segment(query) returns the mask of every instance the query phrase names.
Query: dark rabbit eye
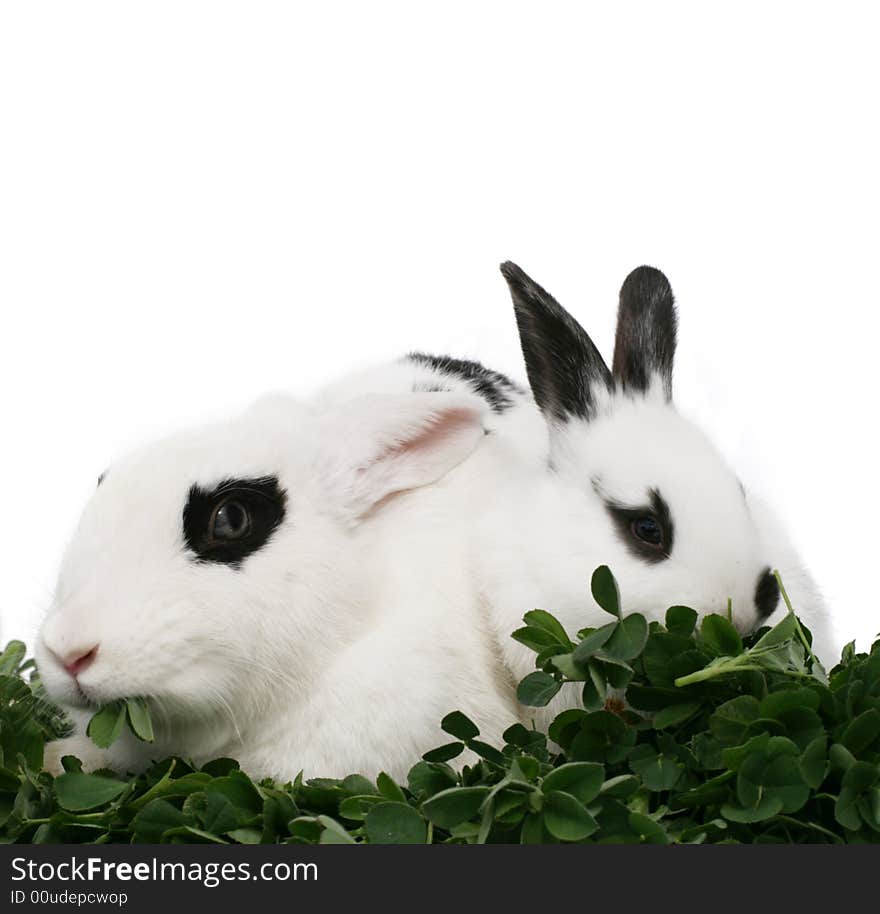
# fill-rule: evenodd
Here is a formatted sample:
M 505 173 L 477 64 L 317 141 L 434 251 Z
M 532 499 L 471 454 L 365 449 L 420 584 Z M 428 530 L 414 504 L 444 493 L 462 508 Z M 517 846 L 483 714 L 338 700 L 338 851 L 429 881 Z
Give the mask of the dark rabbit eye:
M 649 489 L 648 500 L 642 505 L 628 505 L 604 495 L 595 480 L 593 486 L 599 493 L 624 545 L 630 553 L 649 564 L 655 564 L 670 558 L 673 548 L 675 530 L 672 516 L 667 504 L 657 489 Z
M 663 543 L 663 530 L 656 518 L 650 515 L 636 517 L 631 523 L 630 529 L 635 537 L 643 542 L 652 546 L 660 547 Z
M 217 541 L 228 541 L 237 540 L 247 535 L 251 527 L 251 520 L 248 510 L 241 501 L 231 499 L 221 503 L 214 511 L 209 526 L 208 535 L 210 539 Z
M 195 560 L 224 564 L 238 568 L 247 557 L 262 548 L 270 539 L 283 520 L 286 512 L 286 494 L 274 476 L 246 479 L 227 479 L 212 489 L 204 489 L 197 485 L 191 487 L 182 517 L 183 534 L 186 545 Z

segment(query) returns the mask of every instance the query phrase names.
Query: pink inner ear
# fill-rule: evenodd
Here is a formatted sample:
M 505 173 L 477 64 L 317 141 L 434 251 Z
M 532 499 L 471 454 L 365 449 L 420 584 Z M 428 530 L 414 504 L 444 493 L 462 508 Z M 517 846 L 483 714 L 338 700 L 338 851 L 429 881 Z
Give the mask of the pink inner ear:
M 429 451 L 436 447 L 442 446 L 445 440 L 472 426 L 474 422 L 473 412 L 463 408 L 447 410 L 430 418 L 430 425 L 407 439 L 390 444 L 357 469 L 357 473 L 362 474 L 368 472 L 370 468 L 385 461 L 393 460 L 400 456 L 417 453 L 421 450 Z
M 362 517 L 384 503 L 395 494 L 429 485 L 439 480 L 461 463 L 474 451 L 483 435 L 481 411 L 463 406 L 450 406 L 430 414 L 414 417 L 403 427 L 387 434 L 384 447 L 378 450 L 375 456 L 358 468 L 355 499 L 358 506 L 357 514 Z
M 377 458 L 381 460 L 400 454 L 422 450 L 430 450 L 443 444 L 445 440 L 471 428 L 474 424 L 474 412 L 463 408 L 450 408 L 432 418 L 430 426 L 416 436 L 389 448 Z

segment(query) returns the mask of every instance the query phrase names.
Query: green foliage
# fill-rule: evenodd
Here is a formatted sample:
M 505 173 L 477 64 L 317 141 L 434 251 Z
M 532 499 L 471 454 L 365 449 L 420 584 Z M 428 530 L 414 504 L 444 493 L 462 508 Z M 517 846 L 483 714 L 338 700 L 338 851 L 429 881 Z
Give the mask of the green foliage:
M 531 611 L 514 637 L 535 652 L 536 669 L 519 686 L 518 697 L 526 706 L 543 707 L 562 690 L 579 690 L 581 702 L 557 715 L 544 733 L 515 722 L 505 733 L 502 747 L 483 742 L 478 727 L 459 710 L 446 715 L 440 726 L 453 740 L 422 755 L 401 784 L 384 772 L 374 782 L 356 773 L 348 778 L 253 782 L 231 759 L 219 759 L 199 768 L 181 759 L 167 759 L 135 778 L 108 771 L 83 773 L 77 758 L 63 758 L 64 772 L 54 777 L 42 769 L 44 744 L 67 734 L 65 717 L 47 702 L 22 644 L 13 641 L 0 656 L 0 842 L 325 843 L 880 843 L 880 641 L 865 655 L 849 644 L 828 677 L 811 652 L 809 634 L 791 612 L 776 626 L 742 638 L 725 615 L 699 616 L 686 606 L 670 607 L 663 625 L 635 613 L 623 617 L 617 583 L 604 565 L 592 576 L 591 593 L 613 621 L 572 638 L 549 612 Z M 140 739 L 153 740 L 148 702 L 132 698 L 98 710 L 88 732 L 98 745 L 110 745 L 127 727 Z M 468 764 L 454 767 L 448 763 L 467 752 Z
M 154 738 L 152 722 L 148 706 L 144 699 L 135 697 L 116 701 L 102 707 L 92 716 L 87 727 L 87 734 L 95 744 L 102 748 L 107 748 L 121 735 L 127 724 L 131 732 L 143 741 L 152 742 Z

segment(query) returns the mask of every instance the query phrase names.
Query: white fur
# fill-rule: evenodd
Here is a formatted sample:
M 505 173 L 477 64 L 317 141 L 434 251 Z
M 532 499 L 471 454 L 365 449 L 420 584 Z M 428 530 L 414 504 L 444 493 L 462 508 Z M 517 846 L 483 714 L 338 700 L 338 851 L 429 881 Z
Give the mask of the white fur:
M 368 396 L 320 416 L 288 398 L 269 398 L 234 420 L 153 444 L 112 466 L 86 508 L 62 564 L 55 599 L 36 646 L 39 665 L 50 694 L 73 708 L 81 733 L 54 753 L 83 751 L 82 729 L 96 704 L 138 694 L 152 700 L 158 740 L 149 745 L 127 735 L 108 750 L 107 763 L 131 770 L 174 752 L 203 761 L 221 755 L 235 756 L 253 776 L 335 776 L 357 771 L 374 776 L 381 768 L 400 778 L 421 752 L 445 740 L 438 723 L 447 711 L 461 707 L 492 740 L 517 716 L 508 683 L 499 683 L 495 646 L 474 604 L 456 598 L 472 590 L 462 545 L 446 515 L 455 502 L 445 494 L 445 478 L 483 441 L 483 403 L 460 393 L 427 397 Z M 266 545 L 243 562 L 240 569 L 194 560 L 184 547 L 181 516 L 191 484 L 208 487 L 228 477 L 254 477 L 276 474 L 287 493 L 287 516 Z M 97 660 L 79 675 L 80 693 L 58 658 L 77 656 L 98 643 Z M 416 502 L 410 489 L 431 484 L 429 494 Z

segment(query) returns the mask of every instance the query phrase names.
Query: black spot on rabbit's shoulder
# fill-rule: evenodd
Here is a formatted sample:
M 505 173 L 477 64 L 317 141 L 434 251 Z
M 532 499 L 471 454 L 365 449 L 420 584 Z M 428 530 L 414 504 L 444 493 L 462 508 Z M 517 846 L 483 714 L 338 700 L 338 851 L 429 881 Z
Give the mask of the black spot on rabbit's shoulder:
M 274 475 L 255 478 L 227 479 L 208 489 L 195 484 L 191 487 L 182 514 L 183 535 L 187 547 L 196 561 L 207 561 L 230 565 L 237 569 L 245 559 L 265 545 L 284 518 L 286 509 L 286 494 Z
M 483 398 L 494 412 L 502 413 L 513 405 L 515 395 L 524 393 L 523 389 L 502 373 L 492 370 L 475 361 L 459 359 L 444 355 L 440 356 L 419 352 L 411 352 L 404 358 L 413 364 L 429 368 L 436 372 L 465 382 L 475 393 Z M 440 385 L 418 386 L 420 391 L 439 391 L 443 389 Z
M 759 621 L 767 620 L 776 609 L 780 598 L 780 590 L 775 576 L 768 566 L 762 573 L 758 581 L 755 594 L 755 603 Z

